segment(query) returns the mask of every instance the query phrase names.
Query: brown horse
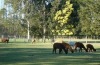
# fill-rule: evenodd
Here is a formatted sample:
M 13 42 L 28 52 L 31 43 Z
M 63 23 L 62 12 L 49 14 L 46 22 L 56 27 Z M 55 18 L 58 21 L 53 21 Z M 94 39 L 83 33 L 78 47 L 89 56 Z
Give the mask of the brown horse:
M 57 54 L 56 53 L 56 49 L 59 49 L 59 53 L 60 55 L 63 49 L 66 55 L 68 52 L 68 48 L 65 47 L 64 44 L 60 43 L 54 43 L 53 46 L 53 53 Z
M 32 44 L 36 42 L 36 39 L 32 39 Z
M 78 47 L 79 49 L 79 53 L 81 51 L 82 53 L 82 47 L 87 53 L 88 51 L 87 50 L 83 44 L 84 43 L 79 42 L 76 42 L 75 45 L 75 50 L 76 52 Z
M 92 52 L 92 51 L 96 52 L 96 50 L 92 44 L 88 44 L 86 45 L 88 52 Z
M 5 42 L 8 43 L 9 41 L 9 39 L 7 38 L 3 38 L 2 37 L 1 42 Z
M 53 48 L 53 54 L 55 52 L 56 54 L 56 49 L 59 49 L 59 55 L 62 51 L 62 48 L 67 55 L 69 49 L 73 54 L 74 51 L 70 45 L 67 43 L 63 42 L 61 43 L 54 43 Z
M 67 49 L 68 47 L 68 51 L 69 49 L 73 54 L 74 52 L 74 51 L 70 45 L 68 43 L 62 42 L 62 43 Z

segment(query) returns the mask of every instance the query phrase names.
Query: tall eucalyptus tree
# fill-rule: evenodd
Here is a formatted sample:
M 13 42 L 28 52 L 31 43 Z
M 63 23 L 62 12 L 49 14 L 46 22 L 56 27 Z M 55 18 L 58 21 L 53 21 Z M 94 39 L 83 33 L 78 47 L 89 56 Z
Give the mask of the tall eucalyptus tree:
M 17 14 L 18 18 L 19 19 L 23 20 L 21 21 L 22 25 L 26 25 L 22 23 L 26 23 L 25 22 L 27 23 L 28 31 L 28 40 L 29 38 L 29 34 L 30 36 L 29 32 L 30 33 L 34 35 L 37 35 L 42 36 L 42 34 L 44 39 L 45 39 L 46 27 L 46 11 L 45 13 L 46 9 L 45 6 L 46 8 L 46 0 L 15 0 L 17 1 L 11 0 L 6 0 L 6 4 L 11 4 L 11 6 L 13 10 L 14 14 Z M 35 26 L 36 29 L 34 29 Z

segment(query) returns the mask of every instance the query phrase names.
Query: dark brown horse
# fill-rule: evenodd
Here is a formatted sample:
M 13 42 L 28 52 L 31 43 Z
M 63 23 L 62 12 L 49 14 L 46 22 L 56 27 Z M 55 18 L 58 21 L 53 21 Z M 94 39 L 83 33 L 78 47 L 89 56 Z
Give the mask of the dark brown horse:
M 59 54 L 61 54 L 62 50 L 65 52 L 66 55 L 68 52 L 68 48 L 65 47 L 64 44 L 60 43 L 54 43 L 53 46 L 53 53 L 57 54 L 56 53 L 56 49 L 59 49 Z
M 82 47 L 87 53 L 88 51 L 87 50 L 83 44 L 84 43 L 79 42 L 76 42 L 75 45 L 75 50 L 76 52 L 78 47 L 79 49 L 79 53 L 81 51 L 82 53 Z
M 3 38 L 2 37 L 1 42 L 5 43 L 4 42 L 8 43 L 9 42 L 9 38 Z
M 96 52 L 96 50 L 92 44 L 88 44 L 86 45 L 88 52 L 92 52 L 92 51 Z

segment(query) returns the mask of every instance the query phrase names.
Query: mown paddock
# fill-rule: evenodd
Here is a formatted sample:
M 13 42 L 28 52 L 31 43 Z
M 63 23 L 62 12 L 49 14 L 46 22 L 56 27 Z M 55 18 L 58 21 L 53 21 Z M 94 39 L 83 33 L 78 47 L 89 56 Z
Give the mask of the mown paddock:
M 11 42 L 7 44 L 3 43 L 0 43 L 0 65 L 100 65 L 100 44 L 98 43 L 92 43 L 97 50 L 97 52 L 88 53 L 84 52 L 79 53 L 79 52 L 72 53 L 68 53 L 67 55 L 63 53 L 64 54 L 52 54 L 52 43 L 48 42 L 50 43 L 45 42 L 47 43 L 41 43 L 37 42 L 33 44 L 32 43 L 22 42 L 21 41 L 13 42 L 11 40 Z M 86 45 L 86 43 L 83 44 Z

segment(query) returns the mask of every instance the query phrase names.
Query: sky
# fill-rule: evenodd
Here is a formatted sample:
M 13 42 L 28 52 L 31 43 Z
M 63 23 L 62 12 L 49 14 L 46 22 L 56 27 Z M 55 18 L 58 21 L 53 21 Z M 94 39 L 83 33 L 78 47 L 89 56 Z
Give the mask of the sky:
M 0 9 L 3 8 L 4 2 L 4 0 L 0 0 Z

